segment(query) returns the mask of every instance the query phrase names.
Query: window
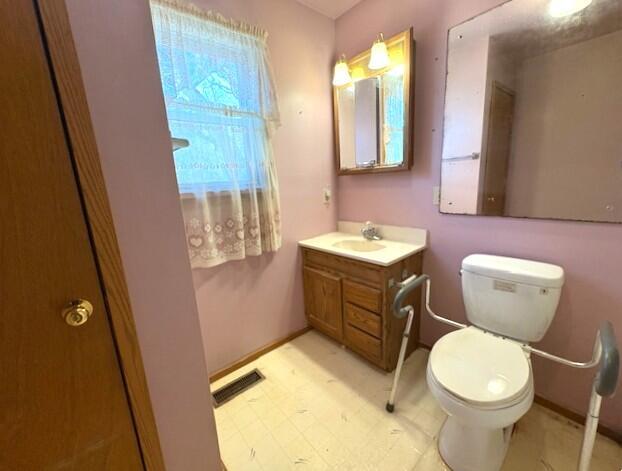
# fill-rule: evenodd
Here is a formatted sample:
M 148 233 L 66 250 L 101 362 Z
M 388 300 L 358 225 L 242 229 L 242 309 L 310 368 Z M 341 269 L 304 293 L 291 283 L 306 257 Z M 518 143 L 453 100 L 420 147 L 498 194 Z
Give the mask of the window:
M 264 188 L 267 183 L 266 163 L 269 151 L 267 140 L 272 122 L 278 120 L 275 107 L 264 37 L 253 34 L 254 28 L 248 26 L 248 32 L 240 31 L 213 19 L 197 17 L 186 11 L 166 9 L 166 26 L 155 24 L 157 52 L 170 131 L 173 136 L 190 140 L 190 146 L 175 152 L 174 157 L 178 184 L 181 192 L 199 193 L 232 189 Z
M 277 250 L 281 244 L 278 187 L 270 137 L 280 122 L 268 56 L 266 32 L 254 26 L 230 20 L 175 0 L 152 0 L 151 7 L 162 86 L 171 136 L 187 139 L 191 145 L 175 152 L 173 157 L 180 192 L 193 197 L 181 199 L 186 231 L 188 252 L 193 267 L 211 267 L 227 261 Z

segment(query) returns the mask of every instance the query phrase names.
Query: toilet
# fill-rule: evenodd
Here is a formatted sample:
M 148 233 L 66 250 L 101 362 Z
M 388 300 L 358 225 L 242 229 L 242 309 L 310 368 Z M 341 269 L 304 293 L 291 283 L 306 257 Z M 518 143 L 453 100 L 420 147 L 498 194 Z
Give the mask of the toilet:
M 467 318 L 471 325 L 446 335 L 436 342 L 430 353 L 426 374 L 429 388 L 448 417 L 440 432 L 438 445 L 441 456 L 452 471 L 499 471 L 506 455 L 514 424 L 527 412 L 533 403 L 534 387 L 531 360 L 521 345 L 541 340 L 555 315 L 564 281 L 563 268 L 550 264 L 513 258 L 480 254 L 473 254 L 462 261 L 462 288 Z

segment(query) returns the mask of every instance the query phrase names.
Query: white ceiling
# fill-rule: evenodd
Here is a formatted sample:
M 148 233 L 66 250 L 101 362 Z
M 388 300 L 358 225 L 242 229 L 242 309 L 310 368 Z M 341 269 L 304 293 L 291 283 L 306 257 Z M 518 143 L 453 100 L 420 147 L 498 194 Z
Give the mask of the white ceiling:
M 307 6 L 316 11 L 330 18 L 335 19 L 337 18 L 362 0 L 295 0 L 300 3 Z
M 513 54 L 517 59 L 521 60 L 594 38 L 603 35 L 622 30 L 622 0 L 595 0 L 586 8 L 579 13 L 561 18 L 552 18 L 548 12 L 549 0 L 521 0 L 507 2 L 451 29 L 449 35 L 449 45 L 457 44 L 464 39 L 487 36 L 494 40 L 497 46 L 506 54 Z

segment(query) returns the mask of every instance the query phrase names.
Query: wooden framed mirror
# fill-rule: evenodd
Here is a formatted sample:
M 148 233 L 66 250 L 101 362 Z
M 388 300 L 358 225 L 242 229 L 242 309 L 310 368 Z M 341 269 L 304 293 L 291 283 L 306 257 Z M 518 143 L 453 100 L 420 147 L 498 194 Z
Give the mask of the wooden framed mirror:
M 385 41 L 390 63 L 382 69 L 374 70 L 369 68 L 371 49 L 365 51 L 350 59 L 347 63 L 351 78 L 349 83 L 333 87 L 336 166 L 339 175 L 344 175 L 387 172 L 409 170 L 412 166 L 413 113 L 414 109 L 414 43 L 412 28 L 392 37 Z

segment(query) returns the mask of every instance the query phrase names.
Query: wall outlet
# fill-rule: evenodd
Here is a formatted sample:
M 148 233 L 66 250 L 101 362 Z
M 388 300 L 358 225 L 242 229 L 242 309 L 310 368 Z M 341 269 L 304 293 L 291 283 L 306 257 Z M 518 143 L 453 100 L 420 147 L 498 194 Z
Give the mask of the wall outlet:
M 329 205 L 330 204 L 331 196 L 332 196 L 330 187 L 326 187 L 324 188 L 323 189 L 323 202 L 325 205 Z
M 433 205 L 439 206 L 440 204 L 440 187 L 438 186 L 434 186 L 433 189 Z

